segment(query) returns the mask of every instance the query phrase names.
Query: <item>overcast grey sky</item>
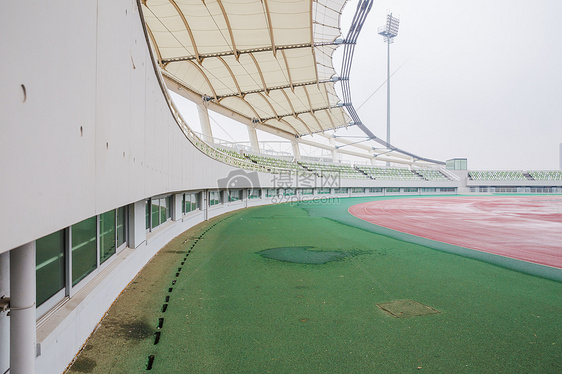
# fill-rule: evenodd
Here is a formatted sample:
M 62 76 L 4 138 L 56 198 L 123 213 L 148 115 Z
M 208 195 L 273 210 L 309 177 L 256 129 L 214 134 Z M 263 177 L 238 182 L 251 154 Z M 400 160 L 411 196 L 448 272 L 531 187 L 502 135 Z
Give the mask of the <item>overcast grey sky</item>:
M 467 157 L 469 170 L 520 169 L 559 169 L 559 145 L 562 141 L 562 0 L 375 0 L 356 47 L 350 80 L 353 102 L 356 109 L 386 80 L 386 45 L 376 30 L 385 23 L 387 10 L 400 17 L 400 30 L 391 49 L 391 71 L 403 66 L 391 77 L 391 141 L 395 146 L 425 157 L 441 160 L 457 157 Z M 386 87 L 384 86 L 358 110 L 361 120 L 378 136 L 386 140 Z M 244 125 L 235 124 L 215 113 L 211 113 L 214 136 L 228 140 L 248 140 Z M 353 0 L 345 7 L 342 19 L 342 32 L 346 34 L 358 0 Z M 197 132 L 199 126 L 197 112 L 193 106 L 184 116 Z M 341 59 L 341 47 L 333 57 L 338 72 Z M 259 132 L 260 139 L 272 139 L 271 135 Z M 340 130 L 342 134 L 353 135 L 357 130 Z
M 356 47 L 350 83 L 356 109 L 386 78 L 386 46 L 376 29 L 385 23 L 387 9 L 400 17 L 400 30 L 391 49 L 391 71 L 404 64 L 391 79 L 391 142 L 396 146 L 427 157 L 443 160 L 454 157 L 468 157 L 469 169 L 558 169 L 559 144 L 562 139 L 562 2 L 558 0 L 375 0 Z M 382 87 L 358 112 L 363 122 L 378 136 L 386 139 L 386 87 Z M 355 0 L 346 5 L 341 29 L 346 31 L 357 4 Z

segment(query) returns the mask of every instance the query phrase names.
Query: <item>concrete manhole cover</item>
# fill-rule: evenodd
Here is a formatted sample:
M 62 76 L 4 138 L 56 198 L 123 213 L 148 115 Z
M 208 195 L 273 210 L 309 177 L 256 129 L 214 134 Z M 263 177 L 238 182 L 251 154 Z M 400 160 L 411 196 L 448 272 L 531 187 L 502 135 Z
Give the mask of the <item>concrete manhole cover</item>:
M 439 311 L 435 309 L 425 305 L 413 300 L 400 300 L 392 302 L 377 304 L 378 307 L 387 313 L 394 317 L 399 318 L 406 318 L 424 315 L 435 314 L 439 313 Z

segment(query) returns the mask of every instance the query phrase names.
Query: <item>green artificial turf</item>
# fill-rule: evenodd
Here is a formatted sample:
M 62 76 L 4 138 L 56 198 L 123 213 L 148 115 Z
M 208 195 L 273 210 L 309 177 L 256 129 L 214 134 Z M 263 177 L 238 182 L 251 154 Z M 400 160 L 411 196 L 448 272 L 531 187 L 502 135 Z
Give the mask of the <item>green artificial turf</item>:
M 300 203 L 250 208 L 193 228 L 161 251 L 136 280 L 146 282 L 142 292 L 127 290 L 112 309 L 77 361 L 90 362 L 90 372 L 109 373 L 397 373 L 417 372 L 442 373 L 562 373 L 562 287 L 561 283 L 372 232 L 346 211 L 349 206 L 374 198 L 334 200 L 330 203 Z M 310 263 L 263 257 L 263 250 L 297 247 L 310 252 L 344 254 L 326 263 Z M 416 305 L 413 300 L 437 312 L 398 319 L 382 309 L 380 305 Z M 128 328 L 135 332 L 135 320 L 141 326 L 135 339 L 123 332 Z M 295 252 L 297 257 L 307 259 L 310 253 Z M 154 358 L 151 370 L 146 370 L 149 356 Z M 120 311 L 119 318 L 113 316 L 113 309 Z

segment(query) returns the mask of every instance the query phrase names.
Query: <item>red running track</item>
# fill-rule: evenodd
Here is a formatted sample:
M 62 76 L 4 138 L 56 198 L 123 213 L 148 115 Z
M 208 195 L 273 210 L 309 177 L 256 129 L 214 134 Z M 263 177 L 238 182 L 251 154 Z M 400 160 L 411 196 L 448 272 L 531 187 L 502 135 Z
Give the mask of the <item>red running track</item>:
M 402 232 L 437 241 L 558 268 L 562 268 L 562 196 L 507 196 L 479 197 L 446 197 L 395 199 L 377 201 L 355 205 L 349 208 L 349 212 L 359 218 L 374 224 Z

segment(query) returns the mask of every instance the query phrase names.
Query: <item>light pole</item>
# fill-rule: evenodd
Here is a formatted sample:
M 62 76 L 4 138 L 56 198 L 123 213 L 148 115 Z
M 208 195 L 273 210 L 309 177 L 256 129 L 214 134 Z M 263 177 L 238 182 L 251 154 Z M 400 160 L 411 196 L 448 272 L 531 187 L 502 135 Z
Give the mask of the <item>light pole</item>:
M 392 13 L 388 13 L 387 16 L 386 24 L 378 28 L 378 34 L 384 37 L 384 40 L 387 44 L 387 143 L 391 144 L 390 143 L 390 46 L 394 41 L 394 37 L 396 37 L 398 33 L 399 25 L 399 19 L 392 16 Z

